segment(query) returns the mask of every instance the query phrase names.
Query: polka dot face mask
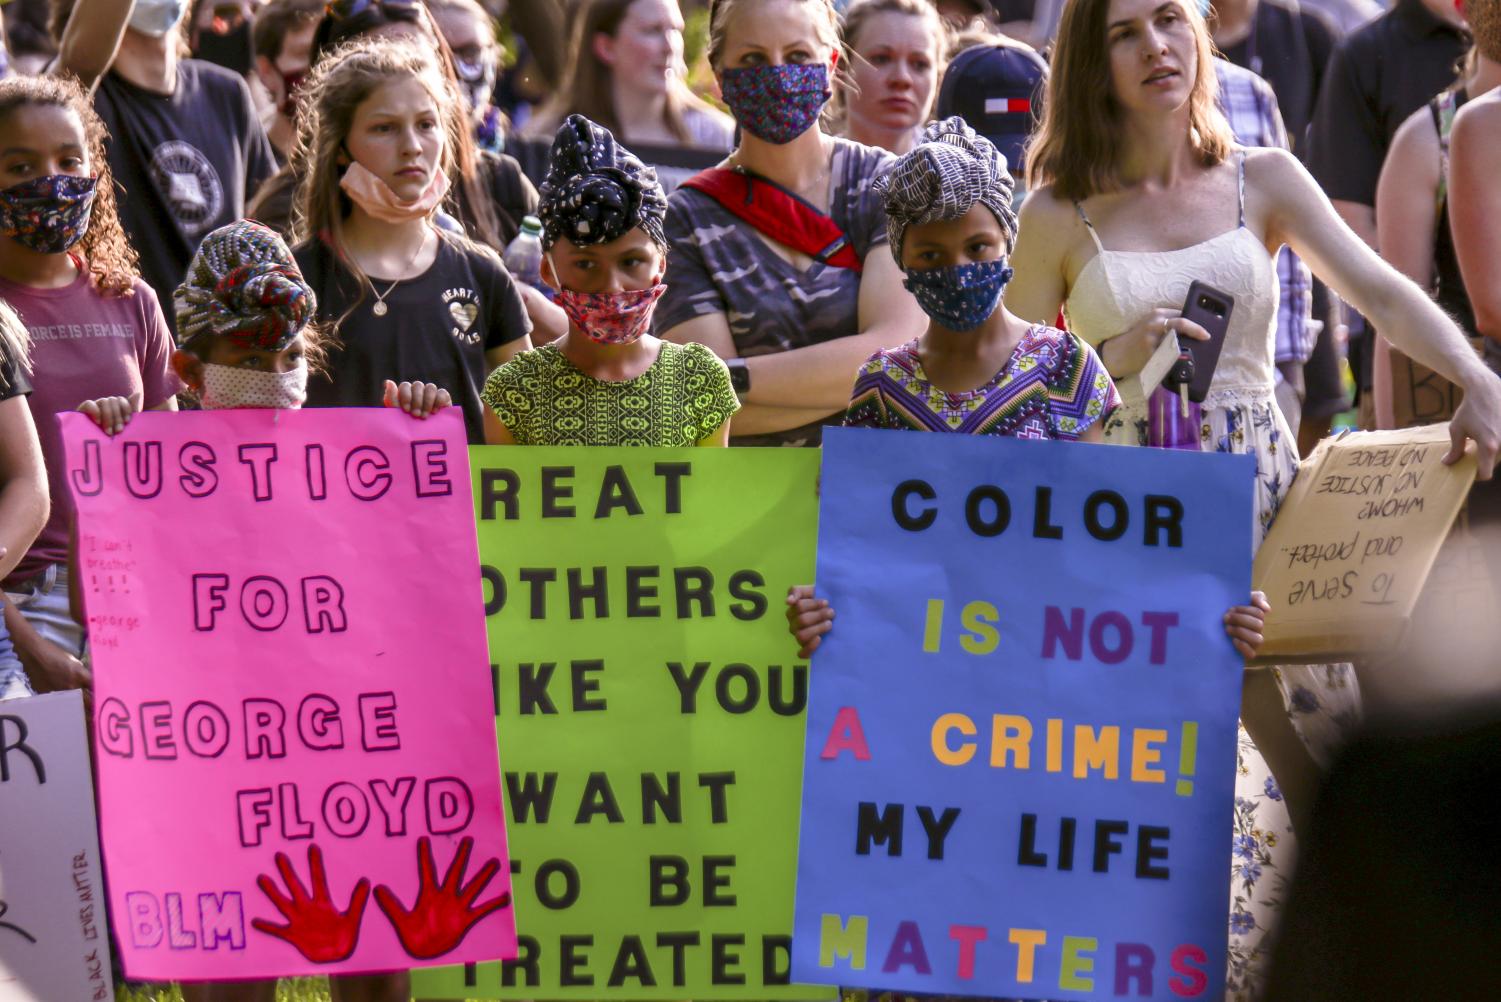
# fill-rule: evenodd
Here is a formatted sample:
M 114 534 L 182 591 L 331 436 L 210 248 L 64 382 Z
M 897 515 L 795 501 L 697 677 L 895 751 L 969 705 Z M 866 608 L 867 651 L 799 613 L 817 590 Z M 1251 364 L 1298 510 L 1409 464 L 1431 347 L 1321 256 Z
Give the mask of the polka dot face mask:
M 968 331 L 979 327 L 995 310 L 1000 303 L 1004 288 L 1014 273 L 1004 258 L 992 261 L 975 262 L 931 269 L 908 271 L 903 285 L 914 296 L 923 310 L 934 322 L 951 331 Z
M 203 386 L 199 396 L 204 410 L 250 408 L 301 409 L 307 395 L 308 368 L 304 359 L 294 368 L 282 373 L 209 363 L 203 365 Z

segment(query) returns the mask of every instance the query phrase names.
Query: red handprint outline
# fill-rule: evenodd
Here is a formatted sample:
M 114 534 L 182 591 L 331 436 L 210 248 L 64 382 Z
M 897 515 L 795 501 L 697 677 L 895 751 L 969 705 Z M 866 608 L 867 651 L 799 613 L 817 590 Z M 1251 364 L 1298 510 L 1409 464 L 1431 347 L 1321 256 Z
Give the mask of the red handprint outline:
M 476 907 L 474 903 L 499 870 L 500 861 L 494 857 L 485 863 L 467 886 L 462 886 L 474 841 L 469 835 L 463 839 L 441 885 L 437 884 L 435 863 L 430 838 L 423 835 L 418 842 L 419 889 L 412 910 L 405 909 L 394 893 L 384 884 L 376 888 L 375 897 L 380 908 L 391 922 L 403 947 L 411 957 L 425 960 L 439 957 L 455 949 L 474 925 L 492 913 L 507 906 L 512 898 L 508 891 Z
M 252 919 L 252 926 L 258 931 L 283 940 L 295 947 L 306 959 L 315 963 L 336 963 L 352 956 L 358 942 L 360 925 L 370 892 L 370 881 L 362 876 L 353 890 L 347 909 L 341 912 L 332 900 L 320 848 L 314 843 L 308 850 L 312 891 L 311 896 L 303 886 L 287 856 L 280 852 L 275 854 L 275 864 L 291 896 L 285 896 L 267 874 L 257 876 L 257 885 L 287 921 L 286 925 L 276 925 L 265 919 Z

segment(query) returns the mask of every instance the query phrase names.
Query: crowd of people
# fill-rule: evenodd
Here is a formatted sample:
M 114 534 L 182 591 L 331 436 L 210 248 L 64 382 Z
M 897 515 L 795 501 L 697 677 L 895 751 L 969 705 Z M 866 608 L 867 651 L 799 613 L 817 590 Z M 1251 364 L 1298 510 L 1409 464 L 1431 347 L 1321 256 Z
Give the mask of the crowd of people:
M 1254 456 L 1258 546 L 1306 454 L 1347 410 L 1367 429 L 1450 420 L 1456 455 L 1468 440 L 1481 468 L 1470 517 L 1495 522 L 1501 507 L 1490 481 L 1501 431 L 1501 0 L 1214 0 L 849 0 L 583 0 L 494 7 L 472 0 L 296 0 L 187 5 L 186 0 L 52 0 L 42 17 L 27 0 L 5 7 L 12 52 L 0 88 L 0 567 L 5 589 L 0 699 L 91 686 L 87 635 L 70 589 L 72 517 L 56 413 L 81 409 L 114 434 L 145 409 L 391 405 L 418 419 L 454 405 L 473 444 L 816 447 L 829 424 L 1174 448 Z M 1232 847 L 1229 999 L 1257 997 L 1290 866 L 1294 832 L 1309 825 L 1320 777 L 1361 716 L 1357 665 L 1329 664 L 1246 670 Z M 1211 338 L 1182 308 L 1194 281 L 1234 300 L 1208 395 L 1196 404 L 1142 378 L 1164 341 Z M 788 593 L 789 642 L 811 655 L 833 614 L 810 585 Z M 1260 594 L 1225 615 L 1229 642 L 1250 659 L 1269 607 Z M 407 999 L 404 974 L 334 979 L 334 999 Z M 184 985 L 189 1002 L 271 998 L 271 984 Z M 501 254 L 530 238 L 544 253 L 536 276 L 506 267 Z

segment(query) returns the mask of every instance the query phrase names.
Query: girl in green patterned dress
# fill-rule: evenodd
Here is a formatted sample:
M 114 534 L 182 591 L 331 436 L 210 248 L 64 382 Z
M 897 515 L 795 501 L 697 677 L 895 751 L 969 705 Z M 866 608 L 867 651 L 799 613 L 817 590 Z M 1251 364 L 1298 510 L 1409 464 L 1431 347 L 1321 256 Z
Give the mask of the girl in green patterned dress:
M 667 204 L 653 169 L 616 143 L 609 131 L 575 114 L 562 124 L 553 143 L 548 175 L 540 189 L 545 256 L 542 272 L 569 318 L 569 331 L 556 341 L 521 354 L 490 374 L 483 391 L 487 441 L 523 445 L 668 446 L 727 445 L 730 419 L 739 407 L 725 364 L 704 345 L 667 343 L 647 333 L 656 301 L 662 293 L 667 244 L 662 229 Z

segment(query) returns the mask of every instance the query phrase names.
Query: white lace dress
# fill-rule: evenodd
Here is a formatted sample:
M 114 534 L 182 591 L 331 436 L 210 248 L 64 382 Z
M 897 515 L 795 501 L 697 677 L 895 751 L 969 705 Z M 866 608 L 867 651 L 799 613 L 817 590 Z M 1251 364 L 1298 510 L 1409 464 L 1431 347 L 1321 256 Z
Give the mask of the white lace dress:
M 1278 303 L 1278 285 L 1272 259 L 1260 241 L 1244 224 L 1242 160 L 1241 222 L 1236 228 L 1187 248 L 1161 252 L 1108 251 L 1080 206 L 1079 210 L 1099 251 L 1080 272 L 1064 308 L 1070 328 L 1093 346 L 1136 325 L 1155 308 L 1182 309 L 1189 285 L 1197 279 L 1234 298 L 1228 331 L 1207 399 L 1202 406 L 1201 450 L 1254 455 L 1257 468 L 1254 544 L 1259 546 L 1297 470 L 1296 442 L 1274 400 L 1274 332 Z M 1261 756 L 1242 727 L 1236 791 L 1232 862 L 1232 900 L 1228 928 L 1230 948 L 1226 998 L 1234 1002 L 1248 1002 L 1258 995 L 1264 967 L 1264 936 L 1274 923 L 1292 867 L 1291 827 L 1281 795 Z M 1294 727 L 1321 765 L 1359 713 L 1358 688 L 1350 665 L 1284 666 L 1274 670 Z M 1121 385 L 1122 404 L 1104 430 L 1107 443 L 1146 445 L 1148 414 L 1140 389 Z

